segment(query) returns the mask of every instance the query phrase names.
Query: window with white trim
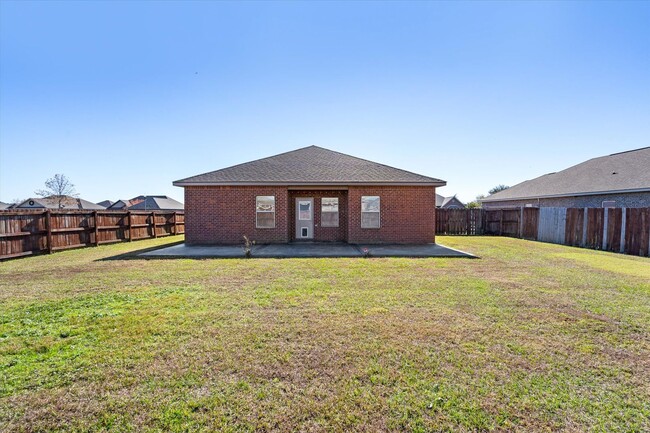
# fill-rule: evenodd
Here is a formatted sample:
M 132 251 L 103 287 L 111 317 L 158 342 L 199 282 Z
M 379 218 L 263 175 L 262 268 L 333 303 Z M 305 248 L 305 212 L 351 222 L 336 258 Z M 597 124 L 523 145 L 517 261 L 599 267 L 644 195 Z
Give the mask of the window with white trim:
M 339 227 L 339 199 L 335 198 L 323 197 L 321 200 L 321 227 Z
M 361 228 L 380 228 L 380 196 L 361 196 Z
M 256 196 L 256 228 L 275 228 L 275 196 Z

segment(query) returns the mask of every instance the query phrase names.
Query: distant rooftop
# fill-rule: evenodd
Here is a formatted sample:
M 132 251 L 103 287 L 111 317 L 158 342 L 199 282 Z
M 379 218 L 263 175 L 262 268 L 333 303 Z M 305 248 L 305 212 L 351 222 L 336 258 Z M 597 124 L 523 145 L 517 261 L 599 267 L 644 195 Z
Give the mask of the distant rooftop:
M 106 208 L 99 205 L 80 198 L 77 198 L 69 196 L 65 196 L 61 199 L 55 196 L 51 196 L 49 197 L 44 197 L 30 198 L 20 203 L 16 204 L 15 208 L 22 209 L 36 209 L 40 208 L 51 209 L 88 210 L 101 210 Z
M 480 201 L 485 202 L 536 198 L 602 194 L 625 192 L 635 192 L 650 191 L 650 146 L 638 149 L 616 153 L 607 156 L 597 157 L 555 173 L 551 173 L 520 183 L 500 192 L 490 195 Z
M 128 200 L 119 200 L 112 204 L 109 209 L 114 210 L 122 209 L 139 210 L 184 210 L 184 205 L 176 200 L 165 195 L 157 195 L 147 196 L 141 195 Z

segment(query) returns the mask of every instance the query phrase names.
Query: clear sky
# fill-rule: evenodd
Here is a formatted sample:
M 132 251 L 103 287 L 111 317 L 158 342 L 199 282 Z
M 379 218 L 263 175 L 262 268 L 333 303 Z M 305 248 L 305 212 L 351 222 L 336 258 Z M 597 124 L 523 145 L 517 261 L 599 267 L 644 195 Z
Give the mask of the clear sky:
M 515 2 L 493 3 L 252 2 L 242 3 L 200 2 L 14 2 L 0 2 L 0 201 L 28 197 L 56 172 L 69 176 L 81 197 L 94 201 L 128 198 L 141 194 L 166 194 L 183 201 L 182 189 L 171 186 L 174 180 L 313 144 L 446 180 L 449 184 L 438 192 L 468 200 L 498 184 L 513 184 L 599 156 L 650 145 L 650 2 Z

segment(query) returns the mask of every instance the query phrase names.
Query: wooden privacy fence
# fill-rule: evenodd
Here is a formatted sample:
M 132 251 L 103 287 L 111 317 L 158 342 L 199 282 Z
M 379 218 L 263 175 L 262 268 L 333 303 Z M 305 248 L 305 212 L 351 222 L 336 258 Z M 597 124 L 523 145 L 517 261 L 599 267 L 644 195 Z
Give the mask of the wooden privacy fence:
M 180 234 L 184 233 L 184 212 L 101 211 L 68 211 L 49 210 L 45 211 L 0 211 L 0 260 L 79 247 L 93 246 L 122 241 L 129 241 Z
M 475 209 L 436 209 L 436 233 L 450 235 L 489 235 L 508 236 L 540 241 L 623 253 L 642 256 L 650 256 L 650 208 L 549 208 Z

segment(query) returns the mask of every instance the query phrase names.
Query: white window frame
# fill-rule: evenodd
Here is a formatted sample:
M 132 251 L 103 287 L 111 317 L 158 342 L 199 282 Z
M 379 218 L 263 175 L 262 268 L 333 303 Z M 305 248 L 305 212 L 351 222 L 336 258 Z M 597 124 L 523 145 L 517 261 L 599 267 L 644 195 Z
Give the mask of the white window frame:
M 256 196 L 255 206 L 256 214 L 256 228 L 261 229 L 276 229 L 276 196 Z M 260 213 L 273 213 L 273 227 L 260 226 L 259 224 L 258 217 Z M 258 210 L 259 202 L 260 198 L 269 199 L 267 198 L 272 198 L 273 200 L 272 210 Z
M 381 200 L 380 196 L 361 196 L 361 229 L 377 229 L 381 228 Z M 368 198 L 376 198 L 378 202 L 378 209 L 375 211 L 364 211 L 363 208 L 364 199 Z M 377 226 L 365 226 L 363 221 L 364 221 L 363 215 L 369 213 L 377 213 L 378 215 L 377 221 L 378 221 Z
M 335 228 L 340 226 L 340 214 L 339 207 L 340 205 L 338 197 L 321 197 L 321 227 L 333 227 Z M 334 225 L 325 224 L 322 215 L 325 213 L 337 214 L 336 219 L 336 224 Z M 336 200 L 336 211 L 324 210 L 322 202 L 326 200 Z

